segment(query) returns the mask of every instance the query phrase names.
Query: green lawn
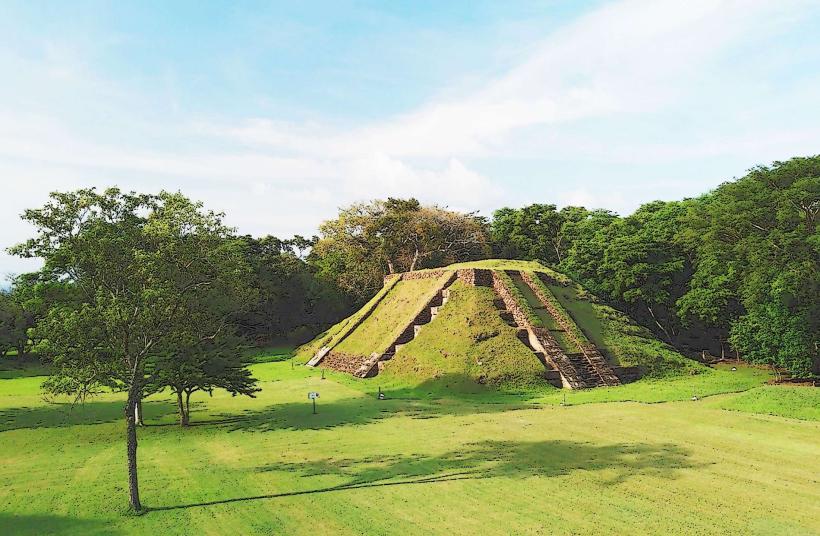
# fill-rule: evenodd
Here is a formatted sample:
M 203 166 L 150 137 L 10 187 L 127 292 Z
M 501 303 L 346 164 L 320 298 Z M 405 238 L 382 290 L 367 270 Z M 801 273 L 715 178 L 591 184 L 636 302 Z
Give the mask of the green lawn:
M 720 402 L 720 408 L 751 413 L 766 414 L 808 420 L 820 421 L 820 389 L 806 387 L 786 385 L 765 385 Z
M 41 377 L 20 375 L 0 381 L 0 535 L 239 534 L 766 534 L 820 534 L 820 425 L 816 414 L 806 413 L 803 420 L 767 415 L 785 392 L 784 407 L 795 408 L 794 396 L 817 401 L 809 388 L 759 386 L 767 377 L 758 369 L 725 370 L 667 381 L 640 382 L 622 387 L 569 393 L 567 406 L 557 405 L 564 392 L 554 390 L 518 395 L 427 396 L 426 389 L 384 384 L 390 399 L 379 402 L 373 394 L 380 379 L 360 380 L 332 372 L 322 381 L 319 370 L 295 367 L 285 360 L 252 366 L 263 388 L 257 399 L 235 398 L 221 392 L 196 398 L 191 428 L 175 426 L 172 399 L 158 395 L 145 402 L 148 426 L 139 430 L 141 491 L 148 513 L 138 517 L 125 515 L 125 453 L 120 395 L 106 395 L 79 407 L 44 402 L 38 390 Z M 307 391 L 320 391 L 319 415 L 311 415 Z M 750 390 L 691 401 L 691 392 L 703 395 Z M 758 400 L 767 397 L 761 413 L 748 397 Z M 624 399 L 672 403 L 615 402 Z M 745 411 L 725 410 L 734 403 Z

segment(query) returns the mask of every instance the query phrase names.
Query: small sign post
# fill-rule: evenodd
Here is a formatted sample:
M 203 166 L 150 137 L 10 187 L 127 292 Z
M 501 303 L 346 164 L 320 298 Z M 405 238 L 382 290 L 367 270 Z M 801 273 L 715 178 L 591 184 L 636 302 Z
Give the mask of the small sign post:
M 312 399 L 313 409 L 313 414 L 316 414 L 316 399 L 320 397 L 318 392 L 312 392 L 312 391 L 308 393 L 308 397 L 311 401 Z

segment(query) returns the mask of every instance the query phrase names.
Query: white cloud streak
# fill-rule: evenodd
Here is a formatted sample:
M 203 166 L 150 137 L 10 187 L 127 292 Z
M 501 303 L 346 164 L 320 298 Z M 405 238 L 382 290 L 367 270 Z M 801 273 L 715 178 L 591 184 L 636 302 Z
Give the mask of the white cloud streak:
M 147 127 L 148 134 L 164 140 L 171 131 L 185 141 L 186 150 L 130 140 L 107 140 L 51 109 L 0 110 L 0 176 L 5 192 L 0 203 L 0 245 L 6 246 L 25 237 L 27 229 L 14 218 L 25 207 L 42 203 L 48 190 L 115 183 L 136 190 L 178 189 L 229 215 L 229 221 L 244 232 L 286 234 L 311 232 L 339 206 L 373 197 L 410 196 L 464 210 L 493 209 L 520 197 L 505 187 L 503 177 L 489 177 L 475 171 L 482 160 L 551 154 L 566 158 L 629 159 L 642 152 L 656 161 L 758 151 L 766 143 L 806 145 L 817 138 L 818 129 L 793 130 L 772 141 L 750 133 L 732 140 L 706 138 L 683 148 L 655 139 L 636 144 L 616 138 L 588 140 L 564 132 L 565 127 L 591 120 L 618 120 L 628 117 L 649 117 L 683 102 L 713 75 L 717 59 L 737 42 L 765 36 L 791 24 L 801 3 L 787 2 L 693 0 L 688 2 L 627 0 L 602 7 L 546 37 L 507 72 L 457 96 L 446 89 L 419 108 L 389 119 L 344 127 L 316 122 L 294 123 L 263 117 L 218 122 L 192 116 L 182 124 L 158 124 Z M 91 103 L 95 98 L 128 102 L 127 92 L 116 92 L 109 81 L 100 81 L 97 88 L 71 70 L 78 58 L 65 62 L 50 43 L 42 74 L 30 74 L 34 84 L 78 84 Z M 597 204 L 609 200 L 615 209 L 635 204 L 633 199 L 604 198 L 592 188 L 553 184 L 554 201 Z M 0 273 L 22 266 L 0 256 Z M 130 113 L 110 120 L 127 122 Z

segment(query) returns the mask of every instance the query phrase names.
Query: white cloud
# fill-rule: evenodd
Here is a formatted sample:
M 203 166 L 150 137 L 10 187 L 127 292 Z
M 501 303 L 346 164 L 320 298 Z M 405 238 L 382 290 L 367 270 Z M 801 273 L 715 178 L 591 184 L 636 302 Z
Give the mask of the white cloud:
M 682 146 L 671 134 L 676 125 L 669 125 L 669 138 L 635 139 L 621 136 L 620 121 L 635 116 L 649 121 L 670 108 L 708 103 L 711 96 L 699 94 L 725 65 L 725 52 L 740 42 L 762 40 L 792 23 L 803 2 L 675 0 L 651 1 L 627 0 L 602 7 L 546 37 L 504 73 L 467 91 L 445 88 L 424 105 L 397 116 L 358 125 L 311 121 L 298 123 L 263 117 L 215 121 L 200 116 L 136 122 L 149 100 L 94 74 L 75 52 L 49 43 L 41 63 L 2 55 L 0 61 L 24 73 L 28 86 L 40 99 L 26 100 L 26 87 L 16 87 L 21 105 L 0 108 L 0 180 L 4 189 L 0 202 L 0 247 L 18 241 L 30 232 L 16 217 L 24 207 L 42 204 L 48 190 L 114 184 L 139 190 L 178 189 L 228 214 L 228 221 L 245 233 L 309 234 L 339 206 L 373 197 L 411 196 L 463 210 L 492 209 L 516 200 L 604 206 L 621 210 L 653 196 L 643 184 L 619 194 L 623 189 L 543 179 L 529 195 L 509 191 L 501 174 L 484 175 L 476 171 L 486 159 L 549 156 L 555 158 L 623 162 L 639 160 L 658 163 L 724 155 L 756 156 L 796 147 L 810 149 L 819 134 L 818 128 L 768 128 L 728 138 L 719 130 L 704 132 L 700 139 Z M 77 96 L 76 109 L 116 111 L 98 122 L 119 124 L 123 135 L 111 136 L 77 121 L 73 110 L 64 110 L 68 95 Z M 569 126 L 604 120 L 612 121 L 593 137 L 571 132 Z M 23 266 L 0 255 L 0 273 Z M 60 106 L 38 108 L 51 94 Z

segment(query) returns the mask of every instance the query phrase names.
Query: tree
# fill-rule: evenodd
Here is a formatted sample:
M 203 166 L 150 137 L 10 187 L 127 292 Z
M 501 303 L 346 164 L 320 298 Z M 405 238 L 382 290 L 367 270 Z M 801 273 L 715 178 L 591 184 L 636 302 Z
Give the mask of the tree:
M 258 291 L 256 299 L 249 302 L 239 318 L 240 332 L 259 345 L 270 344 L 275 341 L 285 339 L 303 342 L 350 312 L 350 301 L 333 281 L 320 275 L 316 267 L 304 262 L 291 244 L 302 241 L 298 238 L 283 241 L 269 235 L 259 239 L 244 235 L 249 265 L 252 270 L 250 285 Z
M 681 315 L 728 327 L 730 343 L 749 360 L 786 368 L 800 376 L 820 371 L 817 340 L 820 330 L 820 237 L 817 215 L 820 208 L 820 155 L 755 168 L 743 179 L 723 185 L 691 206 L 679 237 L 695 255 L 695 270 L 687 292 L 677 301 Z
M 9 293 L 0 292 L 0 355 L 5 356 L 9 350 L 16 349 L 19 357 L 24 356 L 26 351 L 28 338 L 28 331 L 30 323 L 23 309 L 12 297 Z
M 674 240 L 680 226 L 680 221 L 686 212 L 686 202 L 668 202 L 656 201 L 641 206 L 634 214 L 613 223 L 599 268 L 600 285 L 611 299 L 627 305 L 635 316 L 641 316 L 673 344 L 679 328 L 675 305 L 677 300 L 685 291 L 691 268 L 681 247 Z
M 546 264 L 555 265 L 561 261 L 564 252 L 562 246 L 563 238 L 561 232 L 563 218 L 554 204 L 534 204 L 518 209 L 503 208 L 495 212 L 491 226 L 492 237 L 496 252 L 504 257 L 509 258 L 536 260 Z
M 485 258 L 490 254 L 490 249 L 485 220 L 473 214 L 465 214 L 447 210 L 436 206 L 424 207 L 415 199 L 390 199 L 384 201 L 378 200 L 367 203 L 355 204 L 340 211 L 338 218 L 324 222 L 321 227 L 322 238 L 317 242 L 309 257 L 309 262 L 318 268 L 320 275 L 335 280 L 340 287 L 353 295 L 360 302 L 366 300 L 380 288 L 385 274 L 442 266 L 450 263 Z
M 157 352 L 173 347 L 179 330 L 198 309 L 220 303 L 213 297 L 242 284 L 248 273 L 243 242 L 232 237 L 231 230 L 222 224 L 221 215 L 208 211 L 179 194 L 163 192 L 157 195 L 126 193 L 112 187 L 99 194 L 94 188 L 53 194 L 43 208 L 26 210 L 22 217 L 36 228 L 36 235 L 10 251 L 25 257 L 44 258 L 43 278 L 52 281 L 68 281 L 77 288 L 80 300 L 52 306 L 43 321 L 48 338 L 42 344 L 54 363 L 54 373 L 43 386 L 52 393 L 74 395 L 79 401 L 104 389 L 122 390 L 127 393 L 124 409 L 130 504 L 135 511 L 142 511 L 138 488 L 135 410 L 150 379 L 146 374 L 146 365 Z M 224 312 L 216 309 L 214 316 L 221 316 Z
M 153 390 L 160 390 L 166 386 L 176 395 L 180 426 L 188 426 L 190 419 L 190 398 L 193 393 L 201 391 L 212 395 L 214 389 L 219 388 L 226 390 L 234 396 L 243 395 L 253 398 L 260 389 L 256 387 L 256 381 L 241 359 L 241 339 L 230 333 L 205 336 L 200 328 L 190 333 L 188 337 L 180 337 L 174 341 L 174 347 L 168 349 L 164 355 L 158 357 L 151 365 L 151 385 Z
M 41 316 L 43 296 L 38 296 L 36 288 L 39 283 L 37 274 L 23 274 L 11 278 L 11 285 L 9 290 L 4 292 L 0 291 L 0 352 L 4 355 L 11 349 L 16 349 L 18 357 L 24 357 L 34 345 L 34 337 L 33 329 L 37 319 Z

